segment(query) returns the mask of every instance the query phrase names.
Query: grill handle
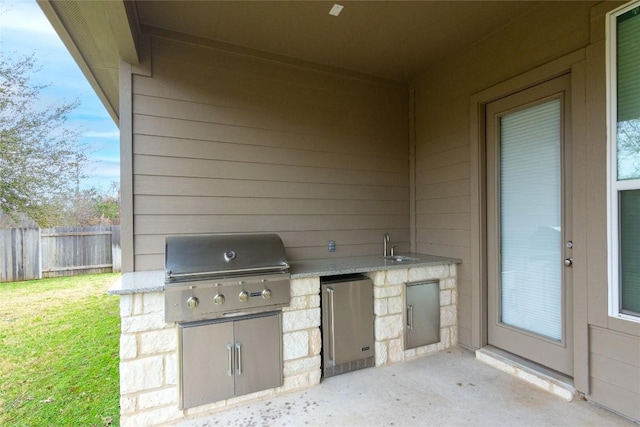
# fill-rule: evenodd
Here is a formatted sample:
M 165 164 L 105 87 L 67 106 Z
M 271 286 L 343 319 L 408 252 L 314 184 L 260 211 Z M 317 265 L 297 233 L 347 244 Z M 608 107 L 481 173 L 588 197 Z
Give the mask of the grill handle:
M 237 375 L 242 375 L 242 356 L 241 351 L 242 347 L 241 342 L 237 341 L 235 345 L 236 349 L 237 365 Z
M 230 343 L 227 344 L 228 356 L 228 368 L 227 372 L 228 376 L 232 377 L 233 375 L 233 345 Z
M 282 266 L 274 267 L 275 266 L 265 267 L 257 267 L 249 269 L 220 270 L 212 271 L 201 272 L 181 273 L 174 273 L 169 270 L 166 274 L 167 278 L 184 278 L 214 275 L 234 274 L 239 273 L 245 273 L 249 274 L 253 272 L 257 272 L 272 271 L 276 272 L 285 271 L 290 268 L 288 264 L 284 263 Z

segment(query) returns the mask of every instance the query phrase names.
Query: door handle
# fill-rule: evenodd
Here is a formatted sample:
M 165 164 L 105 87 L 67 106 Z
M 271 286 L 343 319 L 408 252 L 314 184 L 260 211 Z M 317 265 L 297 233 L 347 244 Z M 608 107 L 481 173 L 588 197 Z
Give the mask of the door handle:
M 334 289 L 327 286 L 327 292 L 329 296 L 329 319 L 328 319 L 330 334 L 329 340 L 330 344 L 330 353 L 329 351 L 331 365 L 335 367 L 335 333 L 334 310 Z
M 242 347 L 241 342 L 236 342 L 235 347 L 236 347 L 237 367 L 237 375 L 242 375 L 242 360 L 241 349 Z
M 407 325 L 409 330 L 413 330 L 414 329 L 413 322 L 413 306 L 409 305 L 407 307 Z
M 564 265 L 567 267 L 572 267 L 573 262 L 572 258 L 566 258 L 564 261 Z
M 228 356 L 228 368 L 227 372 L 228 376 L 233 376 L 233 345 L 230 343 L 227 344 Z

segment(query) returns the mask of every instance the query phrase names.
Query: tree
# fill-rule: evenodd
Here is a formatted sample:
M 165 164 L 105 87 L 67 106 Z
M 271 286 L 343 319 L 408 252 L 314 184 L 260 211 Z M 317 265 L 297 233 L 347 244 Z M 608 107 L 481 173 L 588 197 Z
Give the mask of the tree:
M 65 204 L 64 209 L 64 217 L 62 221 L 64 225 L 73 226 L 117 225 L 120 223 L 120 194 L 118 182 L 111 182 L 109 189 L 105 191 L 93 187 L 88 189 L 79 190 L 74 197 L 70 197 Z
M 69 129 L 66 125 L 68 114 L 79 105 L 78 101 L 43 107 L 38 105 L 40 91 L 51 85 L 36 85 L 31 82 L 32 75 L 39 71 L 33 55 L 17 59 L 9 59 L 4 54 L 0 58 L 0 212 L 17 221 L 26 216 L 42 227 L 53 226 L 61 214 L 61 201 L 76 191 L 75 184 L 78 180 L 87 161 L 86 148 L 77 144 L 79 131 Z
M 640 118 L 618 122 L 617 133 L 618 156 L 625 161 L 623 166 L 619 163 L 619 173 L 627 178 L 640 176 Z
M 120 188 L 118 182 L 112 181 L 109 189 L 106 193 L 99 194 L 99 198 L 95 202 L 95 210 L 99 215 L 101 222 L 106 223 L 105 225 L 120 225 Z

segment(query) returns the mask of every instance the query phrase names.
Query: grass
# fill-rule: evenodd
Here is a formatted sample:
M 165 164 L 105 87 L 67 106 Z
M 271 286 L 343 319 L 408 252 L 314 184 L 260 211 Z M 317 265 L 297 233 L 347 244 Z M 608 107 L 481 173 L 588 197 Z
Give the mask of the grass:
M 110 426 L 119 424 L 119 377 L 118 373 L 120 320 L 119 315 L 119 298 L 104 294 L 118 274 L 89 275 L 0 284 L 0 425 L 27 426 Z

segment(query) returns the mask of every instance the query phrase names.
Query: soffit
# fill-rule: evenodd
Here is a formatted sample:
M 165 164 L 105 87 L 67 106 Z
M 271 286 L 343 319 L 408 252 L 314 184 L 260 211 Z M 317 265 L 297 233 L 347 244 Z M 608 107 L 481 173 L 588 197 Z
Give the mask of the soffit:
M 91 85 L 116 123 L 118 122 L 119 93 L 118 81 L 120 59 L 133 64 L 138 63 L 137 44 L 138 32 L 134 30 L 135 20 L 135 11 L 131 3 L 119 1 L 74 1 L 38 0 L 39 5 Z
M 408 82 L 418 76 L 436 62 L 469 46 L 497 30 L 541 3 L 533 1 L 375 1 L 340 2 L 344 7 L 339 17 L 332 16 L 328 13 L 335 2 L 315 1 L 136 1 L 140 24 L 187 34 L 239 46 L 397 81 Z
M 345 8 L 337 18 L 328 14 L 334 1 L 171 1 L 129 0 L 83 1 L 37 0 L 41 7 L 111 115 L 117 123 L 119 101 L 118 72 L 120 59 L 133 64 L 138 63 L 137 39 L 141 25 L 164 29 L 232 45 L 400 82 L 410 81 L 444 58 L 452 55 L 486 37 L 541 3 L 534 1 L 358 1 L 340 2 Z

